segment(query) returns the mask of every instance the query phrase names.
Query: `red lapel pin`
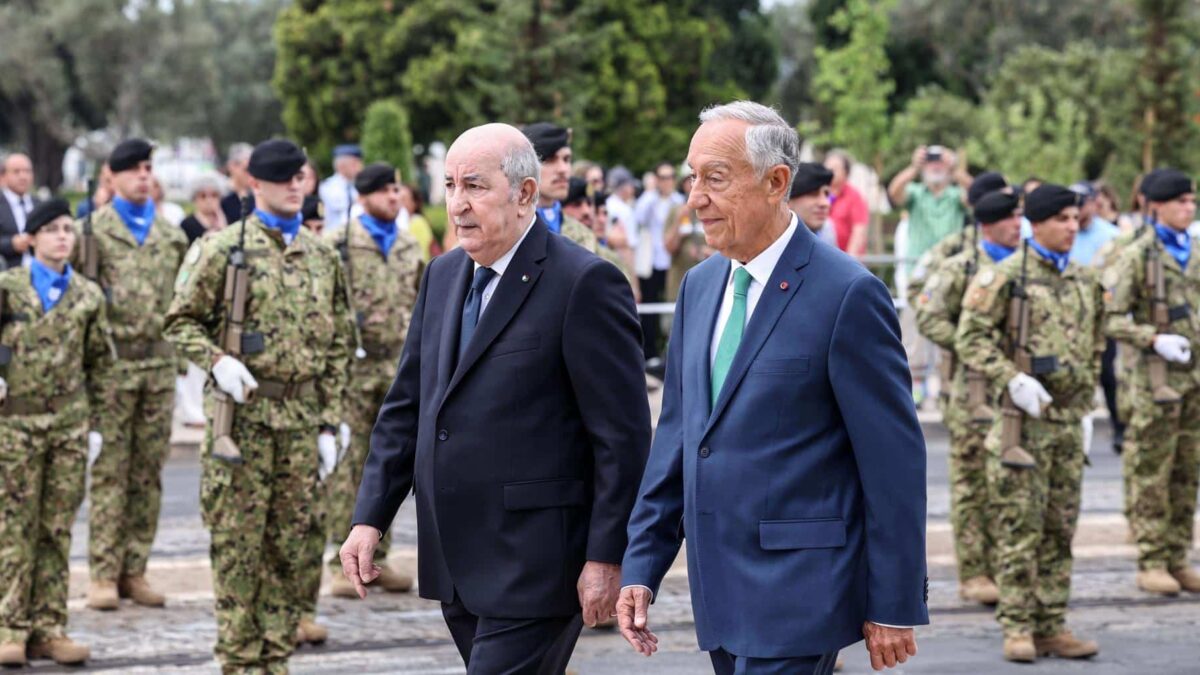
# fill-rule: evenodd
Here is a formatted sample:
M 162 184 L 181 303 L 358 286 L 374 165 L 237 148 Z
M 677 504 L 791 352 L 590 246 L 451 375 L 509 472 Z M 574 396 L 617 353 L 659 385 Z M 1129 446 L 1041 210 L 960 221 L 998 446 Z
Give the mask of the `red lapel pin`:
M 780 289 L 786 291 L 788 287 L 789 287 L 788 282 L 784 281 L 783 280 L 780 284 Z

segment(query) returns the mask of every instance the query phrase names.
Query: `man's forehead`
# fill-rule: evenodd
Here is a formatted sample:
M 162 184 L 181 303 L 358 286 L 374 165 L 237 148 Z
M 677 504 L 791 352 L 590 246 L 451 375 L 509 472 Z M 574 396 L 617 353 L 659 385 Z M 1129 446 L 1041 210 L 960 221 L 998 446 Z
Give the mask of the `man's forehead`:
M 746 163 L 745 134 L 748 123 L 738 120 L 719 120 L 702 124 L 693 136 L 689 149 L 687 163 L 695 171 L 719 165 L 731 166 Z

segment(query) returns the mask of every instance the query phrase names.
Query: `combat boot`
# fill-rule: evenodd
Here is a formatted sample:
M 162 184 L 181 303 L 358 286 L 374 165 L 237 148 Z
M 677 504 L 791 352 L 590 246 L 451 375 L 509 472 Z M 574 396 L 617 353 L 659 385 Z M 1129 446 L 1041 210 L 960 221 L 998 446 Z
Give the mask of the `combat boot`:
M 358 595 L 354 584 L 345 577 L 340 571 L 331 575 L 330 590 L 332 596 L 342 598 L 357 599 Z
M 378 583 L 386 592 L 396 593 L 407 592 L 411 590 L 413 585 L 413 579 L 411 576 L 397 572 L 386 563 L 380 565 L 380 575 L 374 583 Z
M 1006 660 L 1017 662 L 1031 663 L 1035 661 L 1037 654 L 1032 636 L 1025 634 L 1011 634 L 1004 637 L 1003 654 Z
M 998 601 L 998 589 L 993 581 L 985 575 L 979 575 L 966 580 L 960 584 L 959 594 L 963 599 L 987 605 L 995 605 Z
M 1136 584 L 1139 589 L 1151 593 L 1170 596 L 1178 595 L 1181 590 L 1181 584 L 1169 573 L 1163 569 L 1156 568 L 1138 571 L 1136 577 Z
M 1170 575 L 1176 580 L 1183 590 L 1193 593 L 1200 593 L 1200 574 L 1194 569 L 1190 567 L 1184 567 L 1170 571 Z
M 328 637 L 328 629 L 322 625 L 316 623 L 314 619 L 309 617 L 300 618 L 297 629 L 297 644 L 307 643 L 316 645 L 324 643 Z
M 12 667 L 13 666 L 24 666 L 26 663 L 26 646 L 24 642 L 5 642 L 0 645 L 0 666 Z
M 48 658 L 61 665 L 74 665 L 84 663 L 90 656 L 90 650 L 87 646 L 76 643 L 66 636 L 59 636 L 42 641 L 29 643 L 29 655 L 30 659 Z
M 163 607 L 165 603 L 165 596 L 161 593 L 152 589 L 143 575 L 121 577 L 118 586 L 119 597 L 131 599 L 136 604 L 147 607 Z
M 119 609 L 119 600 L 117 584 L 109 580 L 90 580 L 87 596 L 87 607 L 95 610 L 108 611 Z
M 1054 656 L 1062 658 L 1089 658 L 1097 654 L 1099 650 L 1098 645 L 1095 641 L 1076 638 L 1070 630 L 1064 630 L 1058 634 L 1048 637 L 1035 637 L 1034 642 L 1038 656 Z

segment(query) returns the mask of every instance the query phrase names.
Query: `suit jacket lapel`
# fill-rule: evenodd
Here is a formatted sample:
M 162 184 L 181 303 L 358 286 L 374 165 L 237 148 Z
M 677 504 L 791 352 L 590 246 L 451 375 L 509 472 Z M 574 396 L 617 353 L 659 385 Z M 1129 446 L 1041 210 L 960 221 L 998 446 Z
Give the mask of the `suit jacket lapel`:
M 748 322 L 740 344 L 708 422 L 706 430 L 711 429 L 726 407 L 757 354 L 770 335 L 782 314 L 804 281 L 803 269 L 808 263 L 816 237 L 801 222 L 771 275 Z
M 450 394 L 487 348 L 512 319 L 536 283 L 542 272 L 541 261 L 545 259 L 547 239 L 550 235 L 546 226 L 539 218 L 521 244 L 500 279 L 493 295 L 483 313 L 460 361 L 455 369 L 443 399 L 448 398 Z M 446 317 L 449 322 L 461 323 L 461 301 L 458 314 Z
M 461 259 L 457 261 L 457 267 L 451 270 L 447 297 L 443 307 L 441 333 L 438 351 L 438 386 L 440 391 L 446 391 L 455 367 L 457 358 L 457 350 L 463 306 L 473 272 L 473 262 L 460 248 L 458 254 Z
M 725 259 L 717 271 L 705 279 L 697 278 L 698 284 L 694 314 L 690 313 L 693 308 L 688 308 L 689 326 L 684 328 L 692 335 L 697 348 L 686 352 L 689 363 L 688 367 L 696 376 L 696 381 L 702 384 L 704 420 L 708 419 L 711 413 L 711 369 L 710 351 L 718 316 L 731 268 L 729 261 Z

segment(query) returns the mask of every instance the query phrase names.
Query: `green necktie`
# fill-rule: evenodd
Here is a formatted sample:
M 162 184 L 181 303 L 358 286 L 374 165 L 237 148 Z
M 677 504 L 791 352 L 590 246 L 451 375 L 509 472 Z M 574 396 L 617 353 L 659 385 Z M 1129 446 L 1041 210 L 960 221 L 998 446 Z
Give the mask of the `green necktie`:
M 747 312 L 747 293 L 752 278 L 744 267 L 738 267 L 733 273 L 734 291 L 733 304 L 718 345 L 712 369 L 712 385 L 711 398 L 714 408 L 743 336 Z

